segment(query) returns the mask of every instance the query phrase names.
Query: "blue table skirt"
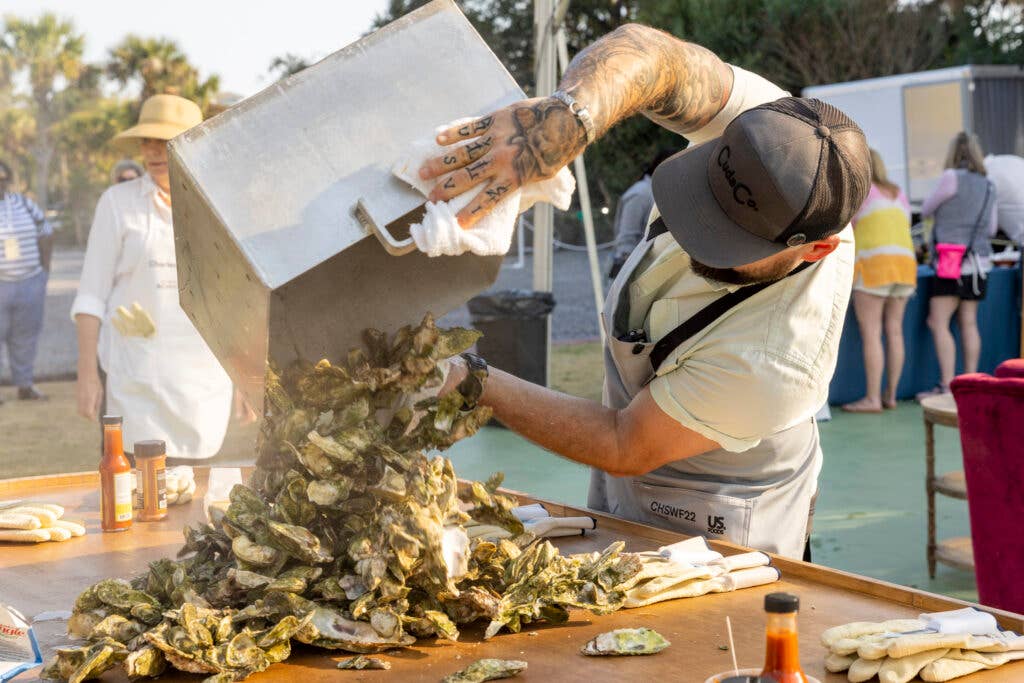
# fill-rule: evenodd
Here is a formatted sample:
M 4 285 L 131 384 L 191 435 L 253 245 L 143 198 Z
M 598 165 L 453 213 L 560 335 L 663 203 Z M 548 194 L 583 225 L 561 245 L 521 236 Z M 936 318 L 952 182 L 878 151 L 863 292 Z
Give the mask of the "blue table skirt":
M 978 323 L 982 341 L 982 349 L 979 371 L 991 373 L 1002 360 L 1019 357 L 1021 321 L 1021 271 L 1019 266 L 1014 268 L 994 268 L 989 275 L 987 295 L 979 306 Z M 903 323 L 906 359 L 897 393 L 899 399 L 913 398 L 916 393 L 933 387 L 939 380 L 939 371 L 931 334 L 927 326 L 928 302 L 935 271 L 929 266 L 919 266 L 917 292 L 908 303 Z M 851 300 L 840 345 L 837 367 L 830 386 L 829 399 L 830 404 L 841 404 L 861 398 L 865 392 L 865 381 L 860 333 Z M 959 332 L 954 314 L 952 328 L 958 347 L 957 373 L 961 372 Z

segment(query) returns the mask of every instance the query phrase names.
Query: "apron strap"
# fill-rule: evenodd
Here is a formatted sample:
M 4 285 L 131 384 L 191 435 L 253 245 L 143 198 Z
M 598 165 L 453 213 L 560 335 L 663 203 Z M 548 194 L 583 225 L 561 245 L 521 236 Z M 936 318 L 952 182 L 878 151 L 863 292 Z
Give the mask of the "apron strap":
M 668 229 L 665 223 L 661 217 L 652 222 L 649 227 L 646 239 L 649 241 L 668 231 Z
M 655 373 L 662 363 L 673 351 L 690 338 L 714 322 L 732 308 L 781 280 L 801 272 L 814 264 L 813 262 L 805 262 L 785 276 L 777 280 L 745 286 L 715 300 L 661 338 L 654 346 L 649 356 L 652 369 Z

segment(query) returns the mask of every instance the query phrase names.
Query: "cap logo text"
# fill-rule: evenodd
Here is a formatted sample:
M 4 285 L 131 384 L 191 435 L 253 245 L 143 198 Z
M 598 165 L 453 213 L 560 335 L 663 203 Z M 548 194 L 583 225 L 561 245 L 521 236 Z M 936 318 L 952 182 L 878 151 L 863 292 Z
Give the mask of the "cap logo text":
M 758 206 L 752 195 L 752 191 L 748 186 L 737 179 L 735 170 L 728 164 L 731 154 L 730 147 L 727 145 L 722 147 L 718 155 L 717 160 L 718 165 L 723 171 L 726 179 L 729 185 L 733 190 L 733 197 L 736 202 L 752 209 L 758 212 Z

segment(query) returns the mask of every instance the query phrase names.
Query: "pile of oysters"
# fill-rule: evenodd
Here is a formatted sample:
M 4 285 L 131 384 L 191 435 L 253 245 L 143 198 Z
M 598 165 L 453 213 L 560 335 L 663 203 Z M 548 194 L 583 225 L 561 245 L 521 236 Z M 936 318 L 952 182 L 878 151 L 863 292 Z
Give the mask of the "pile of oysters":
M 206 683 L 237 681 L 290 657 L 292 642 L 354 653 L 372 653 L 410 645 L 418 638 L 458 639 L 460 626 L 483 620 L 487 639 L 505 628 L 515 632 L 530 621 L 565 622 L 572 607 L 604 615 L 622 607 L 628 582 L 641 570 L 641 561 L 617 542 L 601 553 L 562 556 L 549 542 L 533 538 L 511 512 L 517 502 L 497 491 L 502 477 L 460 485 L 449 460 L 435 453 L 476 432 L 491 417 L 488 408 L 463 410 L 465 399 L 455 390 L 438 397 L 448 359 L 472 347 L 480 333 L 463 329 L 439 330 L 429 314 L 418 327 L 405 327 L 390 338 L 375 329 L 364 332 L 364 348 L 352 350 L 344 360 L 270 369 L 255 472 L 248 485 L 235 485 L 227 508 L 209 524 L 185 529 L 185 543 L 177 559 L 160 559 L 133 580 L 107 579 L 85 590 L 76 601 L 68 633 L 87 642 L 78 647 L 59 648 L 42 673 L 44 679 L 76 682 L 93 678 L 118 665 L 133 679 L 158 676 L 169 668 L 207 675 Z M 496 541 L 468 538 L 463 527 L 471 521 L 505 528 L 513 537 Z

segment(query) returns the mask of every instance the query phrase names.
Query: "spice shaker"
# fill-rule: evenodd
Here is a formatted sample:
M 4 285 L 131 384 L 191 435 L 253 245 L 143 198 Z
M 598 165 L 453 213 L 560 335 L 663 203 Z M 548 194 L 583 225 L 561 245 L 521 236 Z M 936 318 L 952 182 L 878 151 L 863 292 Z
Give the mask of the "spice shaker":
M 138 517 L 142 521 L 156 521 L 167 517 L 166 478 L 166 446 L 164 441 L 158 440 L 135 441 L 134 448 L 134 455 L 138 470 L 137 479 L 139 490 L 141 494 L 142 510 Z

